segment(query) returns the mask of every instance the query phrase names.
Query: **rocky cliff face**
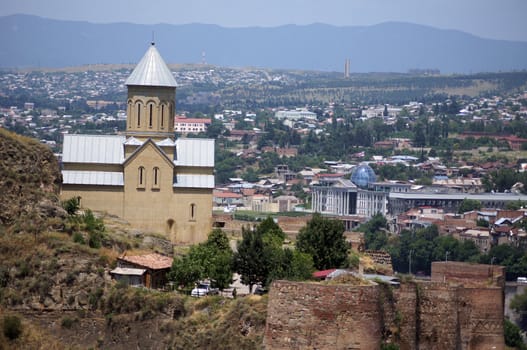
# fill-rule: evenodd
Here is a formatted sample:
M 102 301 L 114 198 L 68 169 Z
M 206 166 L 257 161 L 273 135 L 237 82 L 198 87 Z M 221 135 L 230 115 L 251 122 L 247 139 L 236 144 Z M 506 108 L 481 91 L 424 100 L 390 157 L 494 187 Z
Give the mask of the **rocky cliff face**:
M 34 140 L 0 129 L 0 192 L 2 196 L 0 203 L 0 224 L 3 228 L 14 232 L 39 230 L 48 223 L 48 218 L 64 216 L 64 212 L 60 206 L 58 195 L 59 188 L 61 181 L 61 175 L 57 160 L 49 148 Z

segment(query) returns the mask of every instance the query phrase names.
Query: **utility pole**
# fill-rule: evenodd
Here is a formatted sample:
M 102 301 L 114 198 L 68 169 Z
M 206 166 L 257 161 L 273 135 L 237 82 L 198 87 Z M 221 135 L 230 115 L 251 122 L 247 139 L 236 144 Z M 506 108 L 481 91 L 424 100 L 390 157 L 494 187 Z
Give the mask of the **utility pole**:
M 444 283 L 446 283 L 446 272 L 448 259 L 449 251 L 446 251 L 445 254 L 445 260 L 444 275 Z
M 494 278 L 494 276 L 493 263 L 496 258 L 494 255 L 491 259 L 491 270 L 492 278 Z

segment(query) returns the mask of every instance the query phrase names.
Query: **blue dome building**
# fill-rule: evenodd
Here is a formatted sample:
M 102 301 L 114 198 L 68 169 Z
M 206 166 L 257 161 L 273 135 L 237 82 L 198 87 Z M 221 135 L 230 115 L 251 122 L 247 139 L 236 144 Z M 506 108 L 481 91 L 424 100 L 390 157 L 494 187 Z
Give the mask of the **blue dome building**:
M 362 163 L 354 169 L 350 178 L 353 183 L 357 186 L 361 188 L 367 188 L 370 183 L 376 182 L 377 178 L 372 168 L 366 163 Z

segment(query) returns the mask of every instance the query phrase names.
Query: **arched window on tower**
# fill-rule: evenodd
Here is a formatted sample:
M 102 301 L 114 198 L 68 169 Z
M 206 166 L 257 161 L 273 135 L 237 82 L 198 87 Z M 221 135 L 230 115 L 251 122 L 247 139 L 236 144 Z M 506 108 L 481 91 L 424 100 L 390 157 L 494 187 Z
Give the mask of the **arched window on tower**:
M 142 106 L 140 102 L 136 103 L 136 108 L 137 112 L 136 117 L 137 115 L 137 127 L 140 127 L 141 125 L 141 112 Z
M 133 110 L 132 107 L 133 105 L 131 101 L 129 99 L 128 104 L 127 115 L 130 116 L 134 115 L 133 114 Z M 127 121 L 127 127 L 131 127 L 132 125 L 130 121 Z
M 174 111 L 172 103 L 170 103 L 168 109 L 169 110 L 168 121 L 169 124 L 167 125 L 170 125 L 171 121 L 173 125 Z
M 164 125 L 165 111 L 165 104 L 162 104 L 161 107 L 160 124 L 160 128 L 163 129 L 164 129 Z
M 153 170 L 153 181 L 152 188 L 155 189 L 159 189 L 160 179 L 160 170 L 158 167 L 154 167 Z
M 153 124 L 153 105 L 151 102 L 149 105 L 149 127 L 152 128 Z
M 145 168 L 141 166 L 141 167 L 138 168 L 138 188 L 145 188 L 146 180 L 146 175 Z
M 196 204 L 192 203 L 191 205 L 190 203 L 190 216 L 189 220 L 191 221 L 195 221 L 196 219 L 197 212 L 197 208 Z

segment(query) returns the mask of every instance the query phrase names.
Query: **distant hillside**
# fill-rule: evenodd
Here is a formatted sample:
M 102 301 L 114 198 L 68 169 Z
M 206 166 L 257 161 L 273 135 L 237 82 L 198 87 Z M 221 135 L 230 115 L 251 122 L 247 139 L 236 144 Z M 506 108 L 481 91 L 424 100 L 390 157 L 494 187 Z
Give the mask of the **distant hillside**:
M 0 16 L 0 67 L 59 67 L 103 63 L 136 63 L 144 53 L 154 31 L 160 52 L 168 63 L 198 63 L 202 61 L 202 52 L 206 53 L 206 63 L 221 66 L 253 66 L 271 68 L 342 71 L 345 58 L 351 58 L 351 72 L 405 72 L 411 69 L 438 69 L 443 73 L 462 73 L 522 70 L 527 68 L 527 42 L 518 42 L 484 39 L 463 32 L 451 30 L 441 30 L 426 26 L 403 23 L 390 23 L 361 27 L 338 27 L 322 24 L 315 24 L 302 26 L 290 25 L 271 28 L 225 28 L 213 25 L 198 24 L 178 25 L 143 25 L 122 23 L 108 24 L 52 20 L 28 15 Z

